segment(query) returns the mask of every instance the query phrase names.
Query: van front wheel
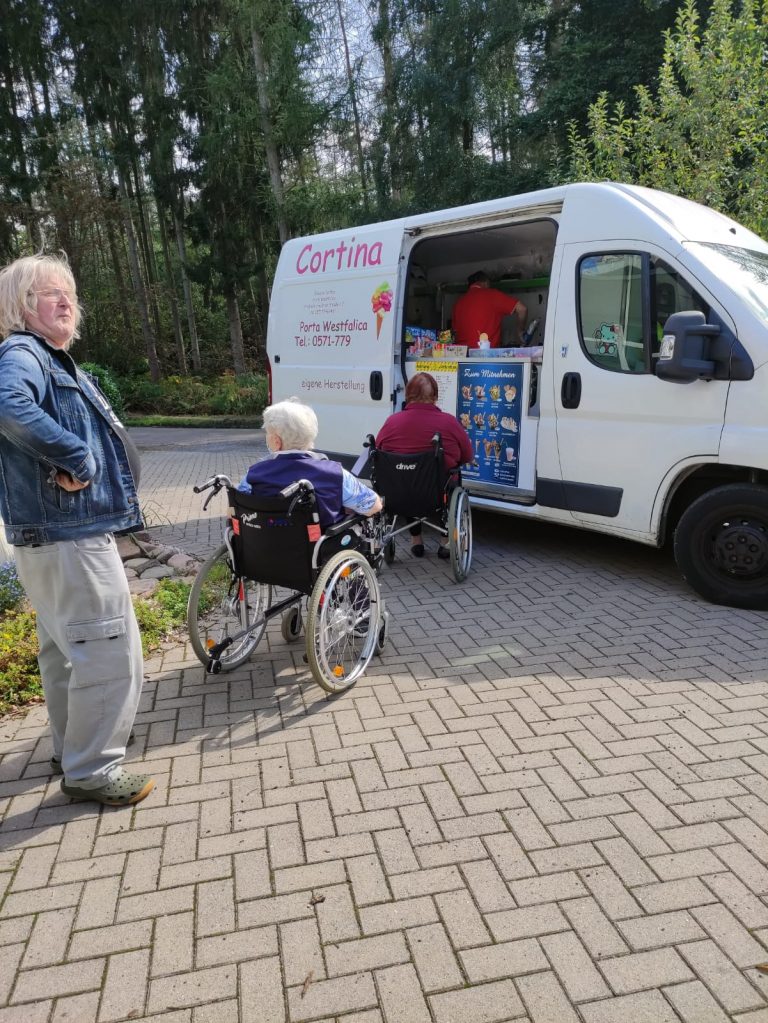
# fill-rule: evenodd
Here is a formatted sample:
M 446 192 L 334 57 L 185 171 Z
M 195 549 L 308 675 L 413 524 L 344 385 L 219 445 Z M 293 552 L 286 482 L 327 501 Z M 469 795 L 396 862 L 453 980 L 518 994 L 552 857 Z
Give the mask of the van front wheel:
M 729 484 L 711 490 L 694 501 L 681 517 L 675 533 L 674 548 L 676 562 L 686 580 L 699 594 L 714 603 L 749 609 L 768 609 L 768 487 L 756 484 Z

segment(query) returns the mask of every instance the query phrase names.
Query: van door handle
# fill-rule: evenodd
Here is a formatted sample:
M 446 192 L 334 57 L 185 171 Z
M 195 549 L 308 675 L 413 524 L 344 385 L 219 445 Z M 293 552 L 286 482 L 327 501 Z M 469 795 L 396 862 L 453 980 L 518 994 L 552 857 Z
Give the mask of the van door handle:
M 581 396 L 581 378 L 579 373 L 575 372 L 570 372 L 565 374 L 562 381 L 561 394 L 561 401 L 563 408 L 572 409 L 578 408 Z
M 370 375 L 369 387 L 371 399 L 377 401 L 382 399 L 383 395 L 383 375 L 381 371 L 372 371 Z

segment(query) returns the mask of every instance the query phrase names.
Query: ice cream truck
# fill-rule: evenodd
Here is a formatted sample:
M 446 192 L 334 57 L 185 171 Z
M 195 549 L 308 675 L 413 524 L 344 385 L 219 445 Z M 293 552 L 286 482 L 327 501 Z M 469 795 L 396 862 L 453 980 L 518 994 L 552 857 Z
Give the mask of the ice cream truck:
M 665 193 L 617 183 L 576 184 L 289 241 L 282 249 L 273 287 L 267 339 L 272 401 L 298 395 L 316 409 L 320 424 L 319 448 L 349 464 L 359 455 L 362 439 L 402 406 L 405 383 L 413 371 L 428 370 L 438 379 L 441 407 L 456 414 L 471 436 L 476 458 L 461 473 L 475 507 L 589 529 L 657 546 L 672 538 L 677 564 L 691 586 L 709 601 L 747 608 L 768 608 L 768 243 L 729 218 L 702 206 Z M 482 268 L 499 288 L 522 300 L 535 327 L 529 346 L 475 350 L 450 343 L 451 309 L 472 273 Z

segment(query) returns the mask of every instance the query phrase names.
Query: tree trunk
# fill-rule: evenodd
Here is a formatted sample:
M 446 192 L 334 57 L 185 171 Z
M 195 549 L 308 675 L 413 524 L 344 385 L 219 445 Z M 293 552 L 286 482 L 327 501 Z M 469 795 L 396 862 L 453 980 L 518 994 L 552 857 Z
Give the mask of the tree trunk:
M 127 245 L 127 252 L 142 331 L 152 382 L 159 382 L 161 374 L 155 338 L 150 325 L 149 312 L 144 281 L 142 276 L 136 237 L 130 212 L 130 205 L 125 180 L 119 166 L 117 172 L 120 191 L 123 203 L 124 222 Z
M 353 73 L 341 0 L 336 0 L 339 20 L 344 48 L 346 69 L 347 73 L 349 90 L 353 113 L 355 138 L 356 142 L 358 166 L 360 176 L 364 210 L 368 213 L 368 190 L 362 141 L 359 111 L 357 101 L 357 95 Z
M 190 341 L 190 352 L 193 372 L 199 373 L 201 369 L 201 361 L 198 337 L 190 284 L 186 268 L 187 257 L 181 217 L 175 205 L 172 211 L 176 241 L 179 257 Z
M 145 270 L 145 276 L 148 286 L 148 298 L 154 324 L 158 347 L 162 345 L 162 324 L 157 297 L 157 290 L 158 274 L 151 241 L 151 233 L 143 197 L 141 173 L 134 154 L 131 159 L 131 165 L 133 186 L 129 175 L 127 182 L 129 193 L 133 192 L 136 204 L 139 239 L 144 260 Z
M 99 195 L 101 199 L 108 244 L 114 277 L 116 284 L 120 308 L 126 332 L 126 338 L 133 342 L 135 335 L 135 326 L 130 314 L 125 289 L 119 285 L 123 278 L 123 270 L 119 255 L 117 241 L 112 216 L 111 201 L 100 166 L 100 158 L 93 124 L 88 118 L 87 129 L 90 148 L 93 159 L 93 166 Z
M 265 142 L 265 147 L 270 180 L 274 200 L 276 205 L 277 223 L 281 245 L 285 244 L 289 237 L 287 222 L 285 218 L 283 190 L 278 149 L 274 141 L 267 85 L 267 78 L 262 39 L 253 20 L 251 26 L 251 40 L 253 57 L 256 74 L 258 99 L 261 117 L 261 124 Z
M 176 286 L 170 254 L 170 250 L 164 213 L 157 202 L 157 214 L 165 267 L 167 297 L 170 305 L 175 339 L 177 360 L 179 372 L 183 375 L 187 374 L 187 363 L 178 305 L 176 298 Z
M 244 374 L 246 371 L 242 330 L 238 299 L 233 289 L 226 296 L 230 333 L 230 337 L 234 372 L 239 375 Z

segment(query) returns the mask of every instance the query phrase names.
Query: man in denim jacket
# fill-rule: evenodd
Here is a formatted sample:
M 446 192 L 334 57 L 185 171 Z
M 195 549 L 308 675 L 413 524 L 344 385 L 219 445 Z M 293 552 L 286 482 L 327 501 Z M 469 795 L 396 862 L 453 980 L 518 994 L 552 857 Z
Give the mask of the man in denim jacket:
M 52 771 L 63 774 L 62 791 L 71 797 L 122 806 L 142 800 L 156 784 L 150 776 L 129 774 L 121 767 L 144 680 L 141 641 L 126 578 L 112 533 L 135 531 L 142 526 L 136 487 L 137 459 L 133 471 L 129 459 L 135 451 L 117 417 L 92 379 L 80 371 L 68 353 L 81 317 L 73 276 L 65 261 L 52 257 L 22 257 L 0 271 L 0 429 L 0 510 L 9 543 L 14 546 L 18 573 L 37 615 L 40 669 L 53 737 Z

